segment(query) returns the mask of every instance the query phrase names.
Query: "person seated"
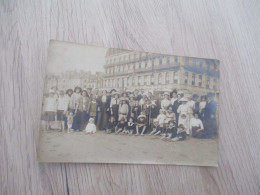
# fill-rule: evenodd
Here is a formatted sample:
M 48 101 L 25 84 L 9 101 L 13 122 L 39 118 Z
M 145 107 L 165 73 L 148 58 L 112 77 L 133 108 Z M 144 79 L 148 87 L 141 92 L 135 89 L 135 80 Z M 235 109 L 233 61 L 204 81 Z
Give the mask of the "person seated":
M 134 135 L 139 135 L 140 131 L 143 136 L 146 130 L 147 124 L 146 120 L 146 116 L 142 114 L 138 116 L 137 121 L 136 130 L 136 134 Z
M 94 123 L 94 118 L 90 118 L 89 121 L 89 122 L 86 127 L 85 132 L 86 130 L 86 134 L 92 134 L 96 133 L 96 125 Z
M 132 135 L 136 129 L 136 126 L 133 120 L 134 119 L 130 117 L 129 120 L 129 122 L 127 122 L 127 126 L 125 132 L 127 134 Z
M 112 115 L 109 119 L 106 130 L 104 131 L 108 134 L 116 132 L 115 131 L 115 130 L 117 123 L 115 121 L 115 117 L 113 116 Z
M 171 120 L 168 124 L 169 124 L 165 132 L 165 135 L 161 138 L 164 140 L 169 140 L 173 137 L 176 137 L 177 133 L 177 130 L 175 121 Z
M 120 133 L 126 129 L 126 121 L 124 117 L 122 117 L 120 121 L 118 123 L 115 129 L 115 133 L 116 135 Z
M 197 117 L 199 117 L 199 113 L 197 112 L 194 113 L 194 118 L 191 118 L 190 123 L 190 128 L 192 135 L 192 137 L 197 138 L 204 138 L 204 134 L 203 133 L 204 129 L 202 121 Z
M 184 141 L 186 139 L 187 135 L 186 129 L 184 125 L 182 124 L 181 123 L 178 127 L 177 133 L 176 137 L 173 137 L 172 140 L 173 142 L 180 141 Z

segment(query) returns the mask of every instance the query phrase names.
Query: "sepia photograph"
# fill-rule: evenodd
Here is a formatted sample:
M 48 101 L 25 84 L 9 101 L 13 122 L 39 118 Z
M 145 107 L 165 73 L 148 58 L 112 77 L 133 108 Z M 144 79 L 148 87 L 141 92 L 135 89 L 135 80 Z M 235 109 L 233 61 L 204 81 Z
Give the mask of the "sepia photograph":
M 154 53 L 141 51 L 93 46 L 57 41 L 50 41 L 48 52 L 48 58 L 43 95 L 38 154 L 38 162 L 108 163 L 149 164 L 212 166 L 218 166 L 218 160 L 219 82 L 219 60 Z

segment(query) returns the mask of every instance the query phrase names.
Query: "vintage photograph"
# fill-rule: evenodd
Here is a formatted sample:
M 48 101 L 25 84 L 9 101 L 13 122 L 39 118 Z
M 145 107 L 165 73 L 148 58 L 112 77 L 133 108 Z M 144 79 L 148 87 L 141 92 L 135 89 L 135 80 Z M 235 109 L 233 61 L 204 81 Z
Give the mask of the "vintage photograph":
M 219 80 L 219 60 L 171 55 L 121 49 L 92 46 L 56 41 L 50 41 L 42 106 L 38 154 L 38 162 L 107 163 L 163 164 L 176 165 L 217 166 L 218 162 Z

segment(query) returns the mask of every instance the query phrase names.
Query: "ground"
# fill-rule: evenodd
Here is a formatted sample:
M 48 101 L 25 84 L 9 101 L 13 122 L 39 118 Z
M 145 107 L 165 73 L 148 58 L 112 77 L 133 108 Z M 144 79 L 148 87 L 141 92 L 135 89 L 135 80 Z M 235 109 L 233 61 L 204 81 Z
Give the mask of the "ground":
M 200 139 L 188 138 L 187 140 L 180 142 L 171 142 L 163 141 L 154 136 L 146 135 L 143 136 L 106 134 L 102 131 L 98 131 L 97 133 L 90 135 L 83 132 L 76 132 L 70 133 L 62 132 L 58 132 L 58 130 L 54 130 L 50 131 L 41 131 L 38 152 L 38 162 L 78 162 L 101 163 L 126 163 L 149 164 L 165 164 L 188 165 L 213 166 L 217 166 L 218 160 L 218 143 L 217 139 Z

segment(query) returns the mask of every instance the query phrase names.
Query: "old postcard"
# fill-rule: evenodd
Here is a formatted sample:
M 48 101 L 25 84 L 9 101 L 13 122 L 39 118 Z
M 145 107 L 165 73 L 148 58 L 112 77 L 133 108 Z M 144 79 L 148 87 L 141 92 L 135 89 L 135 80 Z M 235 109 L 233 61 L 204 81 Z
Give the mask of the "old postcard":
M 50 41 L 42 108 L 38 154 L 38 162 L 115 163 L 154 164 L 212 166 L 218 166 L 218 133 L 219 91 L 219 60 L 162 54 L 139 51 L 91 46 L 55 41 Z

